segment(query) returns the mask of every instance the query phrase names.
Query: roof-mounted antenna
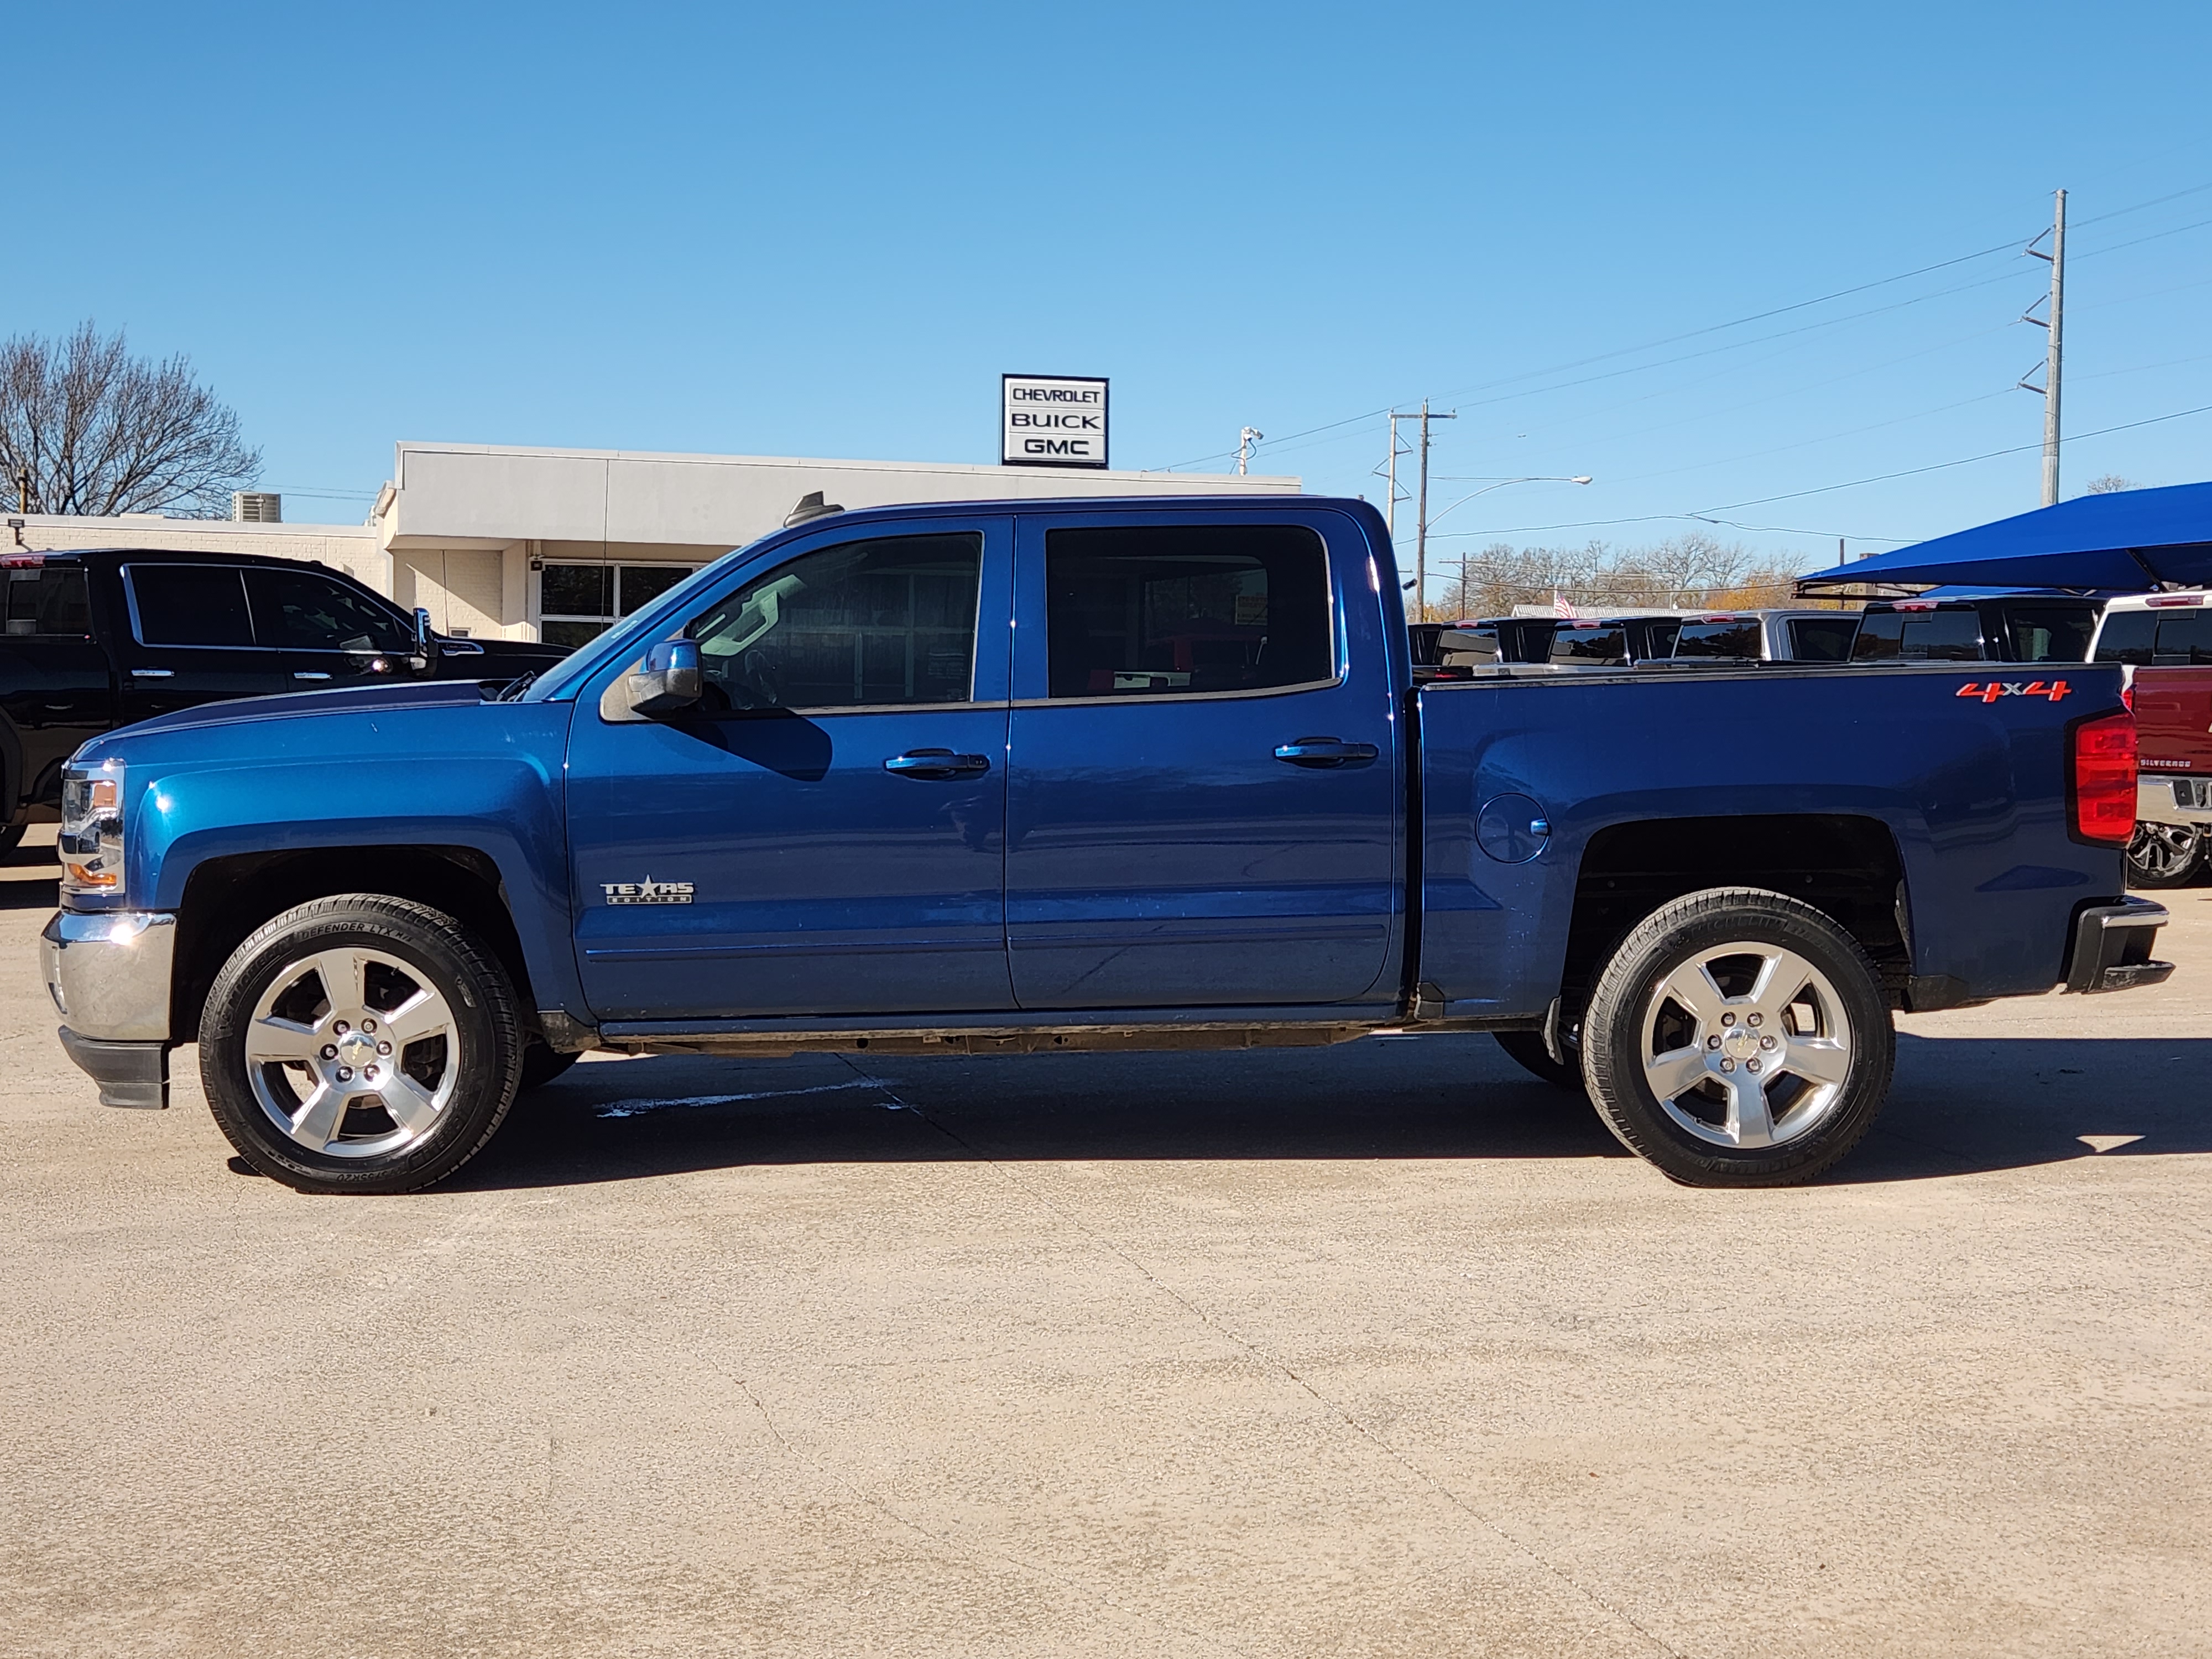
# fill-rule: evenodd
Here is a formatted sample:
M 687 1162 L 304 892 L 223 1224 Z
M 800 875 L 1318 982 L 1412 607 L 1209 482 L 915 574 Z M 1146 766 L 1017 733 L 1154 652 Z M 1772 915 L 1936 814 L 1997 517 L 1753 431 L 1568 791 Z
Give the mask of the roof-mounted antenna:
M 817 490 L 804 495 L 787 515 L 783 522 L 784 527 L 790 527 L 818 517 L 841 513 L 847 509 L 841 504 L 825 503 L 824 492 Z

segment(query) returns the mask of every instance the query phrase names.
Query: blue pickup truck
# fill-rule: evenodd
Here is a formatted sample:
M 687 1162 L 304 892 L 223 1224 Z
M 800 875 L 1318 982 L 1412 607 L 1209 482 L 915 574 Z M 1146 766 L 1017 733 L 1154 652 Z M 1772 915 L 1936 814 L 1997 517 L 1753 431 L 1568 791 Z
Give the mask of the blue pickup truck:
M 589 1049 L 765 1055 L 836 1050 L 920 1054 L 1320 1045 L 1389 1032 L 1491 1032 L 1529 1071 L 1589 1096 L 1621 1140 L 1680 1182 L 1740 1187 L 1808 1179 L 1866 1132 L 1891 1083 L 1893 1012 L 2156 982 L 2159 906 L 2124 896 L 2121 860 L 2136 818 L 2135 733 L 2117 669 L 1767 664 L 1501 672 L 1415 687 L 1392 550 L 1378 514 L 1358 500 L 1235 498 L 934 505 L 827 514 L 732 553 L 536 679 L 494 694 L 471 682 L 362 687 L 184 709 L 87 742 L 65 769 L 62 910 L 45 932 L 46 972 L 70 1053 L 111 1105 L 165 1105 L 171 1048 L 196 1041 L 206 1097 L 243 1158 L 302 1190 L 402 1192 L 449 1176 L 489 1140 L 515 1100 Z

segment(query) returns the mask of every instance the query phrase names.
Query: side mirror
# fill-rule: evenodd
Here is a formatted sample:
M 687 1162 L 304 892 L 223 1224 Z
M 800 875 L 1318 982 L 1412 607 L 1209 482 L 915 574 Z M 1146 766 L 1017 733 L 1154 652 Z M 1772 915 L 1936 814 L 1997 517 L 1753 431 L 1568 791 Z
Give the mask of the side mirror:
M 436 638 L 431 624 L 430 612 L 424 607 L 416 607 L 414 611 L 415 636 L 410 665 L 418 671 L 428 667 L 437 654 Z
M 674 713 L 697 704 L 704 688 L 699 644 L 691 639 L 656 642 L 650 649 L 641 665 L 619 682 L 623 689 L 623 700 L 631 714 L 648 717 Z

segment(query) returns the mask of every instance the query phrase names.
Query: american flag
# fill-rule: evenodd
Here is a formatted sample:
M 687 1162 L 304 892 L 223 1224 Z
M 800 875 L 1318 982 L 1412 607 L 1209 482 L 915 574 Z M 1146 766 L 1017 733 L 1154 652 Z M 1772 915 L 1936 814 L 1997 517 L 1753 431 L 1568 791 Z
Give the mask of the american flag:
M 1573 617 L 1579 615 L 1573 605 L 1555 588 L 1553 598 L 1553 609 L 1555 616 L 1561 617 Z

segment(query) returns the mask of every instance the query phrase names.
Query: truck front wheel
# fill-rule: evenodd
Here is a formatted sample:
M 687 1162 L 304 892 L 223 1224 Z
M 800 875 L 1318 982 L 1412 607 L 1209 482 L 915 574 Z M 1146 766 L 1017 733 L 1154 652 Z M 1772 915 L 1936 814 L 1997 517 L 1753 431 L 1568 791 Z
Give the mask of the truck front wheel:
M 422 1188 L 453 1173 L 489 1140 L 514 1098 L 526 1043 L 510 978 L 497 958 L 456 921 L 422 904 L 383 896 L 350 895 L 317 900 L 280 914 L 245 940 L 218 974 L 202 1016 L 199 1053 L 204 1087 L 217 1122 L 241 1157 L 264 1174 L 304 1192 L 385 1194 Z
M 1887 1092 L 1894 1055 L 1894 1031 L 1875 969 L 1856 941 L 1823 913 L 1785 895 L 1754 889 L 1715 889 L 1690 894 L 1662 907 L 1628 934 L 1603 968 L 1581 1028 L 1585 1079 L 1600 1113 L 1622 1142 L 1678 1182 L 1700 1186 L 1753 1187 L 1788 1184 L 1812 1178 L 1846 1154 L 1869 1128 Z

